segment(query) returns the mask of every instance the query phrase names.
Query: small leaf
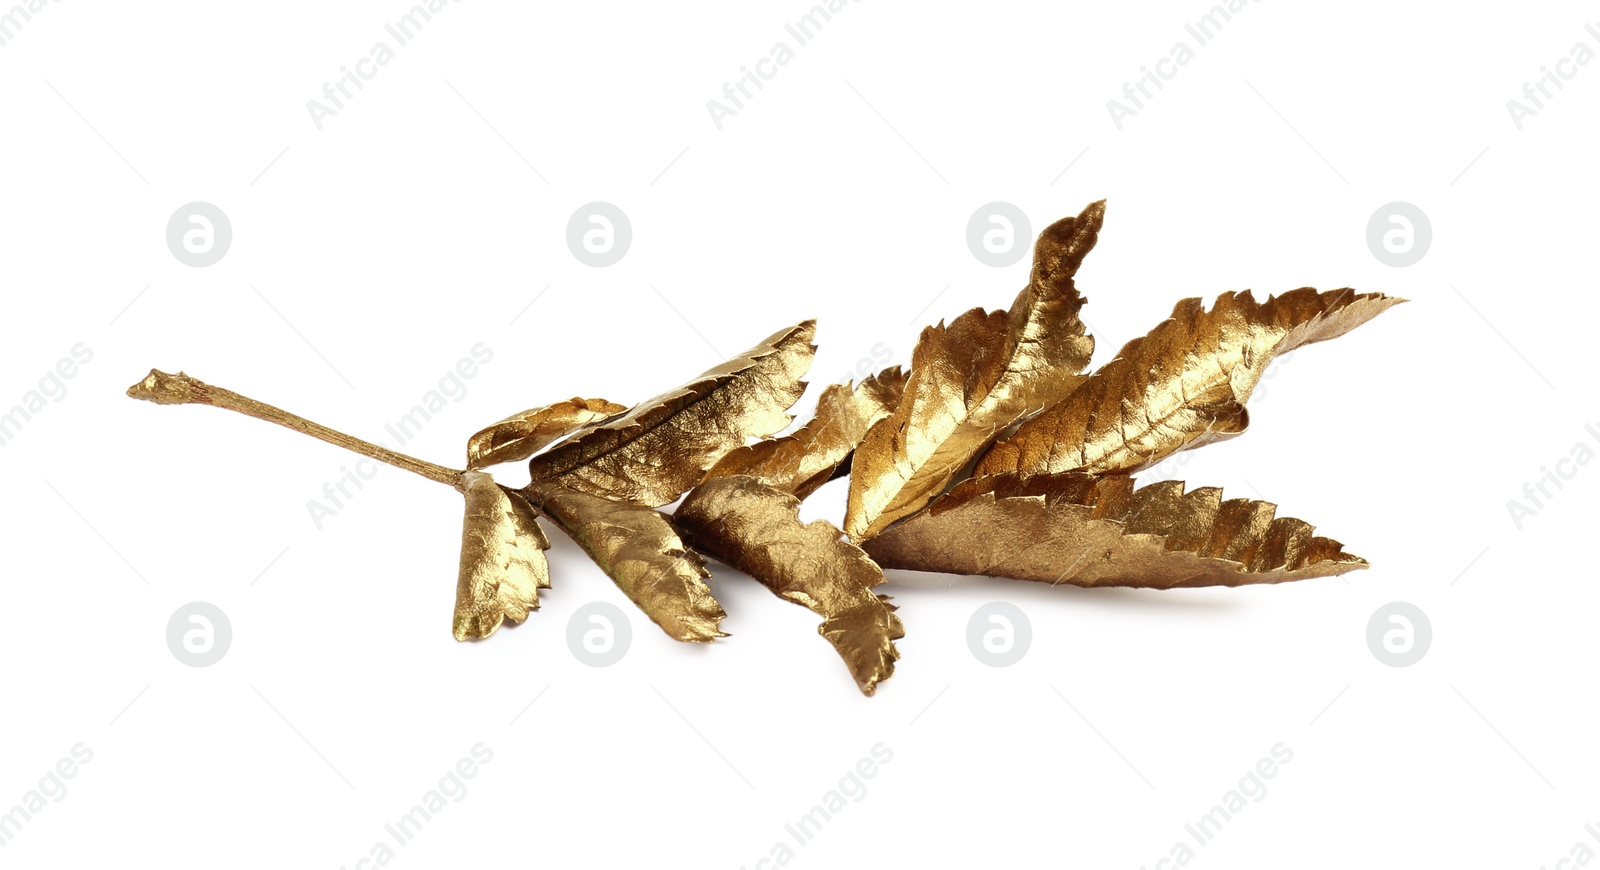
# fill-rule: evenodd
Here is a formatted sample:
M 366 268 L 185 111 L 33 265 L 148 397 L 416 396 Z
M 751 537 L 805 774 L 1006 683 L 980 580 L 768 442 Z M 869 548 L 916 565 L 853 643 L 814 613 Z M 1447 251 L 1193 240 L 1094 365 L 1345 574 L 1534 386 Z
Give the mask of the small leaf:
M 1072 474 L 1026 476 L 1002 475 L 969 479 L 959 484 L 925 511 L 866 543 L 864 548 L 882 567 L 983 575 L 1083 586 L 1128 586 L 1162 588 L 1273 583 L 1337 575 L 1367 567 L 1367 561 L 1343 551 L 1340 542 L 1313 535 L 1313 526 L 1295 518 L 1274 518 L 1274 504 L 1246 499 L 1222 500 L 1220 488 L 1208 487 L 1185 493 L 1181 482 L 1169 481 L 1135 489 L 1131 477 Z
M 531 480 L 653 507 L 670 503 L 699 482 L 714 463 L 752 438 L 765 438 L 787 427 L 793 419 L 785 412 L 804 392 L 803 376 L 813 358 L 815 322 L 809 320 L 776 333 L 747 352 L 709 370 L 687 384 L 638 405 L 621 417 L 585 429 L 530 461 Z
M 906 375 L 896 365 L 871 376 L 858 385 L 838 384 L 829 386 L 820 397 L 813 418 L 793 434 L 738 448 L 729 453 L 707 473 L 706 479 L 737 474 L 752 476 L 774 489 L 790 493 L 802 500 L 839 473 L 870 427 L 890 413 L 898 403 L 906 383 Z
M 477 470 L 494 465 L 527 459 L 546 445 L 579 429 L 627 410 L 626 406 L 604 400 L 575 397 L 569 400 L 535 408 L 510 416 L 472 435 L 467 445 L 467 469 Z
M 858 546 L 842 538 L 842 531 L 824 520 L 802 525 L 797 514 L 801 501 L 750 476 L 735 475 L 710 479 L 694 489 L 673 516 L 689 543 L 696 549 L 746 573 L 783 598 L 806 607 L 824 618 L 817 631 L 841 654 L 863 694 L 872 695 L 877 684 L 892 675 L 899 654 L 892 641 L 904 636 L 904 628 L 886 598 L 870 591 L 884 580 L 881 570 Z
M 1071 396 L 1027 421 L 988 450 L 977 466 L 978 476 L 1005 473 L 1040 474 L 1078 470 L 1096 473 L 1127 473 L 1145 469 L 1176 452 L 1242 434 L 1249 422 L 1244 403 L 1274 356 L 1304 345 L 1338 337 L 1404 300 L 1377 293 L 1358 294 L 1348 288 L 1320 293 L 1312 288 L 1301 288 L 1257 304 L 1250 292 L 1223 294 L 1209 313 L 1198 298 L 1180 300 L 1170 317 L 1146 336 L 1127 343 L 1115 358 L 1087 379 Z
M 717 626 L 725 614 L 705 582 L 709 575 L 700 556 L 686 548 L 666 516 L 651 508 L 550 484 L 533 484 L 524 492 L 537 507 L 561 526 L 634 603 L 674 639 L 701 643 L 725 635 Z
M 468 471 L 463 476 L 465 509 L 453 630 L 456 640 L 481 639 L 493 634 L 505 620 L 521 624 L 531 610 L 538 609 L 537 589 L 550 587 L 547 562 L 544 553 L 550 544 L 536 520 L 536 513 L 520 493 L 500 487 L 487 473 Z
M 1077 217 L 1060 220 L 1042 232 L 1036 244 L 1031 279 L 1007 311 L 987 313 L 980 307 L 924 331 L 913 354 L 910 378 L 896 411 L 870 428 L 853 459 L 845 529 L 857 541 L 871 537 L 898 520 L 919 511 L 952 483 L 997 436 L 1024 416 L 1065 398 L 1077 387 L 1094 348 L 1078 314 L 1085 301 L 1074 285 L 1076 271 L 1095 242 L 1104 216 L 1104 202 L 1096 202 Z

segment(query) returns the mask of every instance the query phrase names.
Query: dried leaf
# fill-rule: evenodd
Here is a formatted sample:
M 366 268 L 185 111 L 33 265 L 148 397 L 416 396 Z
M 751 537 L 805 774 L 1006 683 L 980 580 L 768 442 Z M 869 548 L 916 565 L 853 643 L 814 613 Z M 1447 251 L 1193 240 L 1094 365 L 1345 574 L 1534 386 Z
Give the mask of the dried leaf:
M 824 618 L 818 629 L 845 661 L 863 694 L 872 695 L 877 684 L 892 675 L 899 653 L 892 641 L 904 636 L 904 627 L 885 598 L 870 591 L 884 580 L 881 570 L 860 548 L 846 540 L 838 528 L 823 520 L 803 525 L 798 516 L 799 499 L 749 476 L 735 475 L 708 480 L 691 491 L 673 517 L 692 547 L 750 575 L 781 597 L 806 607 Z
M 551 586 L 544 552 L 550 544 L 536 520 L 536 513 L 520 493 L 501 487 L 486 473 L 467 471 L 463 477 L 465 508 L 453 630 L 456 640 L 481 639 L 493 634 L 505 620 L 521 624 L 531 610 L 538 609 L 538 589 Z
M 1274 517 L 1274 504 L 1246 499 L 1222 500 L 1220 488 L 1208 487 L 1185 493 L 1181 481 L 1168 481 L 1136 489 L 1130 477 L 1071 473 L 1033 476 L 1001 475 L 969 479 L 958 485 L 927 510 L 866 543 L 864 549 L 883 567 L 995 576 L 1082 586 L 1130 586 L 1160 588 L 1273 583 L 1337 575 L 1367 567 L 1367 561 L 1343 551 L 1340 542 L 1313 535 L 1313 526 L 1299 519 Z
M 765 438 L 787 427 L 793 419 L 785 412 L 804 392 L 803 376 L 813 357 L 815 322 L 809 320 L 776 333 L 748 351 L 708 371 L 687 384 L 638 405 L 621 417 L 587 428 L 529 462 L 534 483 L 552 482 L 566 488 L 653 506 L 670 503 L 699 482 L 710 467 L 729 451 L 744 445 L 750 438 Z
M 793 494 L 802 500 L 833 477 L 846 462 L 871 426 L 891 413 L 899 401 L 906 383 L 906 375 L 898 365 L 881 371 L 853 387 L 849 384 L 832 384 L 821 395 L 813 418 L 795 432 L 779 438 L 765 440 L 731 451 L 707 473 L 706 479 L 737 474 L 749 475 L 775 489 Z
M 823 392 L 812 421 L 780 439 L 815 350 L 811 320 L 789 328 L 685 385 L 627 410 L 602 400 L 578 398 L 514 415 L 472 436 L 466 472 L 400 453 L 179 373 L 153 371 L 127 394 L 162 404 L 210 404 L 280 425 L 458 489 L 466 498 L 454 633 L 459 639 L 480 638 L 527 617 L 549 579 L 540 514 L 558 523 L 649 617 L 676 639 L 705 642 L 721 636 L 722 609 L 711 593 L 702 551 L 750 574 L 778 595 L 820 614 L 820 629 L 867 695 L 893 673 L 904 628 L 887 598 L 876 593 L 885 567 L 989 575 L 1086 586 L 1171 587 L 1268 583 L 1342 574 L 1368 565 L 1299 519 L 1277 518 L 1274 505 L 1171 482 L 1138 488 L 1127 474 L 1180 450 L 1243 432 L 1249 420 L 1244 405 L 1274 355 L 1343 334 L 1400 301 L 1377 294 L 1300 289 L 1258 304 L 1249 293 L 1223 295 L 1210 312 L 1195 298 L 1093 375 L 1082 374 L 1093 350 L 1074 277 L 1103 225 L 1103 202 L 1042 232 L 1028 283 L 1006 311 L 973 310 L 922 332 L 908 376 L 893 368 L 855 387 L 836 385 Z M 852 475 L 844 528 L 799 519 L 800 499 L 848 470 Z M 530 485 L 509 491 L 478 470 L 490 464 L 529 458 Z M 674 518 L 655 510 L 692 489 Z
M 565 530 L 632 601 L 675 640 L 701 642 L 727 635 L 719 630 L 718 623 L 726 615 L 705 582 L 709 575 L 700 556 L 686 548 L 666 516 L 651 508 L 550 484 L 534 484 L 524 491 L 532 502 Z
M 569 400 L 535 408 L 510 416 L 472 435 L 467 445 L 467 469 L 476 470 L 498 464 L 526 460 L 544 446 L 583 427 L 625 411 L 628 407 L 600 399 L 573 398 Z
M 1042 232 L 1036 244 L 1031 279 L 1007 311 L 990 313 L 974 308 L 950 322 L 925 329 L 914 352 L 910 378 L 896 411 L 870 428 L 854 458 L 844 529 L 857 541 L 876 535 L 894 522 L 923 508 L 952 482 L 995 437 L 1020 418 L 1065 398 L 1078 386 L 1093 349 L 1093 339 L 1086 335 L 1078 313 L 1085 301 L 1074 285 L 1074 275 L 1096 240 L 1104 215 L 1104 201 L 1091 204 L 1077 217 L 1060 220 Z
M 977 466 L 977 475 L 1007 473 L 1039 474 L 1079 470 L 1097 473 L 1134 472 L 1151 466 L 1173 453 L 1241 434 L 1249 423 L 1244 404 L 1273 356 L 1301 346 L 1341 336 L 1403 300 L 1378 293 L 1358 294 L 1348 288 L 1320 293 L 1312 288 L 1301 288 L 1257 303 L 1250 292 L 1223 294 L 1209 313 L 1196 297 L 1179 301 L 1171 317 L 1144 337 L 1125 344 L 1118 356 L 1091 376 L 1070 397 L 1029 420 L 989 449 Z

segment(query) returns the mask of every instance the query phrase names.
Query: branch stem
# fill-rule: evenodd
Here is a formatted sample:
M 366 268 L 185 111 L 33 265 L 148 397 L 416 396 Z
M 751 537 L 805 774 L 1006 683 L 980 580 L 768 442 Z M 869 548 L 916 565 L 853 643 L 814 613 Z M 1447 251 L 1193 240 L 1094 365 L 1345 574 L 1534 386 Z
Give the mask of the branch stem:
M 210 385 L 180 372 L 175 375 L 153 370 L 145 379 L 129 388 L 127 393 L 130 397 L 162 404 L 201 404 L 227 409 L 288 428 L 463 491 L 464 471 L 448 468 L 397 452 L 329 428 L 278 408 L 222 388 Z

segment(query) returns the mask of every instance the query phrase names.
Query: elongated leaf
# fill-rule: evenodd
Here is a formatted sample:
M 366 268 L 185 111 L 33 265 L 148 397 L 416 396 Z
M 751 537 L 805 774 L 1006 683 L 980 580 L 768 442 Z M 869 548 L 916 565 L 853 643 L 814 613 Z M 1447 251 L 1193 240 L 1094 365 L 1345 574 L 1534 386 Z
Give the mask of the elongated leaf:
M 1313 526 L 1295 518 L 1275 518 L 1275 505 L 1241 498 L 1223 501 L 1220 488 L 1199 488 L 1185 494 L 1182 482 L 1170 481 L 1135 489 L 1131 477 L 1070 474 L 1030 476 L 1002 475 L 969 479 L 956 486 L 927 510 L 866 543 L 865 549 L 882 567 L 994 576 L 1082 586 L 1130 586 L 1159 588 L 1274 583 L 1341 574 L 1367 567 L 1367 561 L 1343 551 L 1340 542 L 1313 535 Z
M 655 506 L 671 503 L 697 483 L 716 461 L 751 438 L 767 437 L 787 427 L 792 419 L 785 411 L 805 390 L 802 378 L 813 357 L 815 322 L 809 320 L 776 333 L 748 351 L 708 371 L 682 387 L 648 400 L 616 419 L 587 428 L 530 461 L 530 472 L 534 483 L 552 482 L 569 489 Z
M 795 496 L 769 486 L 753 476 L 735 475 L 710 479 L 694 489 L 673 516 L 691 546 L 752 576 L 779 596 L 806 607 L 824 618 L 817 631 L 840 653 L 864 695 L 872 695 L 878 683 L 892 675 L 899 654 L 892 641 L 904 636 L 904 628 L 886 598 L 870 591 L 884 580 L 881 570 L 859 547 L 842 538 L 842 532 L 826 520 L 803 524 L 798 517 L 800 501 Z
M 925 329 L 913 354 L 911 375 L 898 408 L 871 428 L 853 457 L 845 530 L 857 541 L 876 535 L 895 521 L 919 511 L 950 484 L 995 437 L 1023 416 L 1063 399 L 1075 389 L 1094 349 L 1078 314 L 1085 301 L 1073 284 L 1076 271 L 1097 239 L 1105 204 L 1097 201 L 1079 215 L 1048 226 L 1036 242 L 1031 279 L 1006 312 L 968 311 L 950 322 Z
M 870 427 L 890 413 L 898 403 L 906 383 L 906 376 L 898 365 L 881 371 L 853 387 L 849 384 L 832 384 L 821 395 L 813 418 L 792 434 L 738 448 L 724 456 L 706 475 L 706 479 L 737 474 L 752 476 L 774 489 L 791 493 L 802 500 L 834 476 L 847 461 Z
M 551 484 L 535 484 L 527 490 L 530 500 L 572 537 L 640 609 L 675 639 L 701 643 L 725 635 L 718 626 L 725 613 L 705 582 L 709 575 L 700 556 L 686 548 L 666 516 L 657 510 Z
M 575 397 L 569 400 L 530 409 L 508 417 L 470 436 L 467 448 L 467 468 L 475 470 L 498 464 L 526 460 L 543 447 L 583 427 L 626 411 L 627 407 L 606 400 Z
M 1053 473 L 1076 470 L 1098 473 L 1133 472 L 1150 467 L 1171 454 L 1240 434 L 1249 426 L 1245 403 L 1272 357 L 1304 345 L 1341 336 L 1403 300 L 1378 293 L 1359 294 L 1349 288 L 1319 293 L 1314 288 L 1301 288 L 1257 303 L 1250 292 L 1223 294 L 1209 313 L 1198 298 L 1180 300 L 1171 317 L 1144 337 L 1127 343 L 1115 359 L 1094 373 L 1070 397 L 1024 423 L 986 452 L 976 469 L 979 475 L 1006 473 Z
M 470 471 L 464 475 L 465 508 L 453 632 L 457 640 L 485 638 L 494 633 L 506 619 L 519 624 L 538 606 L 538 589 L 551 586 L 544 552 L 550 544 L 536 520 L 536 513 L 520 493 L 501 487 L 486 473 Z

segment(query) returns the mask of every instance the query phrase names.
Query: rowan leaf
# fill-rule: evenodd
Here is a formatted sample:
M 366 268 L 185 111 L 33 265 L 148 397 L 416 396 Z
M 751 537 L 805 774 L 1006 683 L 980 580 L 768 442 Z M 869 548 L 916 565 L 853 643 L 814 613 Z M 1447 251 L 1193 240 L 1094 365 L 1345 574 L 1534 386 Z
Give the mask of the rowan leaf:
M 1299 519 L 1275 517 L 1276 506 L 1260 500 L 1222 499 L 1220 488 L 1204 487 L 1185 493 L 1183 482 L 1167 481 L 1136 489 L 1130 477 L 1070 473 L 1027 476 L 1009 474 L 972 478 L 957 485 L 925 511 L 867 542 L 863 547 L 882 567 L 994 576 L 1078 586 L 1127 586 L 1161 588 L 1274 583 L 1337 575 L 1369 566 L 1365 560 L 1344 552 L 1339 542 L 1313 534 L 1313 526 Z
M 481 639 L 493 634 L 506 619 L 515 624 L 525 620 L 529 612 L 538 608 L 538 589 L 551 586 L 544 552 L 550 545 L 536 519 L 537 514 L 520 493 L 499 486 L 488 473 L 469 471 L 462 476 L 465 507 L 453 631 L 457 640 Z
M 457 639 L 481 638 L 527 617 L 550 582 L 541 514 L 568 533 L 635 604 L 675 639 L 705 642 L 720 637 L 724 613 L 707 584 L 706 556 L 719 559 L 822 617 L 818 631 L 843 659 L 862 692 L 870 695 L 895 669 L 904 628 L 888 598 L 877 593 L 886 568 L 988 575 L 1059 584 L 1163 588 L 1274 583 L 1342 574 L 1368 565 L 1302 520 L 1276 516 L 1275 505 L 1169 481 L 1137 488 L 1130 474 L 1180 450 L 1239 434 L 1248 427 L 1247 401 L 1274 356 L 1341 335 L 1404 300 L 1346 289 L 1322 293 L 1306 287 L 1257 303 L 1250 292 L 1222 294 L 1209 312 L 1198 298 L 1181 301 L 1168 319 L 1091 375 L 1084 373 L 1095 345 L 1084 326 L 1076 275 L 1104 223 L 1103 201 L 1046 228 L 1036 241 L 1029 281 L 1005 311 L 971 310 L 922 331 L 908 373 L 889 368 L 858 385 L 836 384 L 823 391 L 811 420 L 781 438 L 815 352 L 812 320 L 790 327 L 683 385 L 630 408 L 580 397 L 515 414 L 471 436 L 464 472 L 371 443 L 189 376 L 155 371 L 127 391 L 131 397 L 163 404 L 208 404 L 281 425 L 458 490 L 466 497 L 453 629 Z M 829 479 L 851 474 L 843 527 L 799 519 L 800 501 Z M 526 458 L 531 481 L 522 491 L 503 488 L 480 468 Z M 688 493 L 672 518 L 656 509 Z
M 730 451 L 755 438 L 765 438 L 787 427 L 793 418 L 785 412 L 804 392 L 803 376 L 813 358 L 815 322 L 809 320 L 776 333 L 753 348 L 709 370 L 687 384 L 638 405 L 620 417 L 587 427 L 529 462 L 533 483 L 553 483 L 569 489 L 654 507 L 674 501 L 701 480 L 708 469 Z
M 777 490 L 791 493 L 802 500 L 841 471 L 870 427 L 890 413 L 898 403 L 906 383 L 906 375 L 898 365 L 869 377 L 857 385 L 835 384 L 828 387 L 820 397 L 813 418 L 795 432 L 785 436 L 761 441 L 735 449 L 722 458 L 706 475 L 706 480 L 736 474 L 748 475 Z
M 969 310 L 949 323 L 925 328 L 913 353 L 912 370 L 901 401 L 893 413 L 870 428 L 854 456 L 844 529 L 857 541 L 871 537 L 898 520 L 919 511 L 948 486 L 1004 430 L 1021 418 L 1068 396 L 1077 386 L 1094 348 L 1078 314 L 1085 301 L 1073 282 L 1077 270 L 1097 239 L 1104 213 L 1104 201 L 1091 204 L 1078 216 L 1048 226 L 1036 241 L 1031 279 L 1007 311 Z
M 674 513 L 675 521 L 692 547 L 755 578 L 780 597 L 806 607 L 824 618 L 817 631 L 837 649 L 863 693 L 872 696 L 878 683 L 890 677 L 899 654 L 892 641 L 904 636 L 904 627 L 886 598 L 870 590 L 884 581 L 881 569 L 856 545 L 843 538 L 840 529 L 822 519 L 805 525 L 798 517 L 800 499 L 751 476 L 733 475 L 711 479 L 697 486 Z
M 643 612 L 675 639 L 702 643 L 724 635 L 718 624 L 726 615 L 705 582 L 709 575 L 700 556 L 686 548 L 668 518 L 655 509 L 553 484 L 532 484 L 525 492 L 532 503 L 560 526 Z
M 1182 299 L 1168 318 L 1144 337 L 1126 343 L 1117 357 L 1090 376 L 1072 395 L 1027 421 L 989 448 L 978 464 L 976 474 L 1085 472 L 1130 473 L 1145 469 L 1176 452 L 1236 436 L 1249 426 L 1245 404 L 1269 362 L 1277 355 L 1305 345 L 1338 337 L 1405 300 L 1376 293 L 1359 294 L 1348 288 L 1320 293 L 1308 286 L 1256 303 L 1250 291 L 1223 293 L 1209 312 L 1199 298 Z
M 470 437 L 467 446 L 467 470 L 477 470 L 494 465 L 525 460 L 545 446 L 583 427 L 626 411 L 628 407 L 600 399 L 573 398 L 568 400 L 534 408 L 510 416 L 481 430 Z

